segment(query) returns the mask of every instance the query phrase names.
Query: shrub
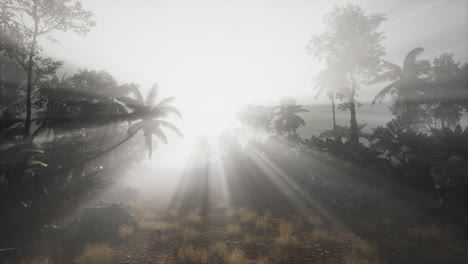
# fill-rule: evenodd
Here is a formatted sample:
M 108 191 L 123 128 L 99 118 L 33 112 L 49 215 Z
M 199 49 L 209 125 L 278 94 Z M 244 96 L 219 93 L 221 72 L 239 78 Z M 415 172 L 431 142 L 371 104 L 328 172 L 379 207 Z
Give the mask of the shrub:
M 220 257 L 225 258 L 229 255 L 229 251 L 228 248 L 224 242 L 220 241 L 217 242 L 211 246 L 210 250 L 212 254 Z
M 226 263 L 233 264 L 244 264 L 249 262 L 249 261 L 242 250 L 238 249 L 236 249 L 229 255 L 228 259 L 225 260 Z
M 181 248 L 178 250 L 177 255 L 178 259 L 184 263 L 190 262 L 195 263 L 207 263 L 208 261 L 208 254 L 205 250 L 199 249 L 195 249 L 190 243 L 189 245 L 185 245 Z
M 195 208 L 197 209 L 191 210 L 189 211 L 185 218 L 187 222 L 195 224 L 200 224 L 202 221 L 202 219 L 200 215 L 200 208 Z
M 98 264 L 107 263 L 111 260 L 113 253 L 113 251 L 108 245 L 104 244 L 91 244 L 86 246 L 83 252 L 78 258 L 77 263 L 80 264 Z
M 268 264 L 269 262 L 268 263 L 268 258 L 266 257 L 258 257 L 255 263 L 256 264 Z
M 184 241 L 188 240 L 192 240 L 196 237 L 200 235 L 200 231 L 198 229 L 191 227 L 185 227 L 183 231 L 183 233 Z
M 283 223 L 282 221 L 278 227 L 279 234 L 275 242 L 277 244 L 281 246 L 283 246 L 294 245 L 298 243 L 298 241 L 294 234 L 294 228 L 292 224 L 284 222 Z
M 238 224 L 228 224 L 225 228 L 225 233 L 229 235 L 235 234 L 239 234 L 242 230 L 242 227 Z
M 22 264 L 51 264 L 55 263 L 48 257 L 44 256 L 37 256 L 35 257 L 30 257 L 25 259 L 20 262 Z
M 121 225 L 123 226 L 120 226 L 118 231 L 119 237 L 125 238 L 126 237 L 133 235 L 134 230 L 132 226 L 125 225 Z
M 253 211 L 248 209 L 249 208 L 240 208 L 239 211 L 239 222 L 242 224 L 248 223 L 254 221 L 257 217 L 257 213 Z
M 257 218 L 256 223 L 256 228 L 259 229 L 268 229 L 270 227 L 271 223 L 271 212 L 267 212 L 262 216 Z

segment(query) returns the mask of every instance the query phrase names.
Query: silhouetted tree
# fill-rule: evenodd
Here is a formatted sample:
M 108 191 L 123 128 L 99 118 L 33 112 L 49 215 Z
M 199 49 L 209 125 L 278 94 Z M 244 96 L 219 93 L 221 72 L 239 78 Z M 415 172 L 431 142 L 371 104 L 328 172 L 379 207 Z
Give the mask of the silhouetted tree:
M 178 128 L 173 124 L 160 118 L 166 118 L 170 114 L 175 114 L 182 118 L 181 113 L 174 107 L 170 104 L 174 99 L 173 97 L 162 99 L 160 102 L 156 103 L 158 93 L 158 89 L 156 85 L 153 85 L 145 100 L 143 98 L 140 92 L 136 89 L 135 93 L 137 98 L 125 97 L 118 98 L 118 100 L 124 102 L 126 106 L 133 110 L 133 111 L 126 116 L 124 120 L 131 121 L 137 120 L 137 122 L 130 127 L 127 131 L 129 135 L 133 135 L 142 129 L 145 139 L 145 143 L 146 143 L 150 159 L 152 155 L 153 145 L 152 137 L 155 135 L 164 142 L 167 143 L 167 137 L 165 133 L 162 129 L 162 127 L 168 128 L 181 136 L 183 135 Z
M 303 108 L 301 105 L 297 105 L 296 100 L 290 98 L 286 98 L 281 101 L 281 104 L 273 108 L 273 114 L 278 118 L 274 121 L 275 123 L 275 127 L 276 131 L 280 134 L 286 133 L 290 136 L 297 135 L 296 132 L 299 127 L 305 125 L 305 122 L 297 113 L 308 112 L 308 110 Z
M 358 5 L 348 4 L 342 7 L 335 7 L 333 11 L 325 17 L 325 31 L 319 35 L 313 36 L 309 44 L 309 48 L 316 57 L 325 61 L 327 66 L 338 65 L 342 68 L 347 82 L 346 88 L 340 96 L 344 102 L 341 106 L 341 110 L 350 110 L 350 127 L 352 132 L 351 139 L 351 143 L 358 143 L 358 126 L 356 116 L 356 106 L 360 105 L 356 100 L 357 92 L 362 84 L 366 84 L 370 80 L 379 72 L 379 58 L 385 54 L 383 46 L 381 44 L 384 34 L 378 31 L 379 26 L 385 19 L 384 15 L 380 14 L 374 14 L 366 15 Z
M 435 121 L 439 121 L 440 127 L 448 127 L 452 128 L 456 127 L 459 122 L 462 115 L 463 107 L 457 103 L 460 97 L 464 93 L 452 94 L 457 90 L 455 82 L 458 75 L 462 73 L 462 69 L 459 68 L 460 62 L 456 63 L 453 58 L 453 54 L 444 53 L 434 60 L 431 72 L 431 78 L 437 89 L 437 94 L 433 101 L 435 105 L 432 109 L 432 113 Z M 466 84 L 468 88 L 468 83 Z
M 430 67 L 430 62 L 426 60 L 417 60 L 418 55 L 422 53 L 424 49 L 419 47 L 412 50 L 406 55 L 402 67 L 388 61 L 382 60 L 382 65 L 387 71 L 374 78 L 369 84 L 374 84 L 382 82 L 393 81 L 383 88 L 375 97 L 372 103 L 381 102 L 383 98 L 395 92 L 396 96 L 394 107 L 394 115 L 413 115 L 418 112 L 418 106 L 422 103 L 428 101 L 427 98 L 423 98 L 424 93 L 429 96 L 429 92 L 431 85 L 428 81 L 424 80 L 422 76 L 429 73 Z
M 2 6 L 4 15 L 1 16 L 8 20 L 2 24 L 2 33 L 0 48 L 11 57 L 16 60 L 27 75 L 26 92 L 26 116 L 24 124 L 24 136 L 29 138 L 32 114 L 32 96 L 35 85 L 41 80 L 56 73 L 57 68 L 61 66 L 62 62 L 39 56 L 41 49 L 38 43 L 38 38 L 45 37 L 50 40 L 56 41 L 50 34 L 54 31 L 66 31 L 71 30 L 79 34 L 85 34 L 96 24 L 91 18 L 93 13 L 83 10 L 81 2 L 69 0 L 56 0 L 52 1 L 38 0 L 16 0 L 14 1 L 6 1 Z
M 335 96 L 341 94 L 341 92 L 347 88 L 345 88 L 347 84 L 344 75 L 344 73 L 339 71 L 338 67 L 333 68 L 329 67 L 327 69 L 323 70 L 316 75 L 313 80 L 315 84 L 314 87 L 317 91 L 315 97 L 316 99 L 325 92 L 328 98 L 330 99 L 332 107 L 333 131 L 336 131 L 335 103 Z

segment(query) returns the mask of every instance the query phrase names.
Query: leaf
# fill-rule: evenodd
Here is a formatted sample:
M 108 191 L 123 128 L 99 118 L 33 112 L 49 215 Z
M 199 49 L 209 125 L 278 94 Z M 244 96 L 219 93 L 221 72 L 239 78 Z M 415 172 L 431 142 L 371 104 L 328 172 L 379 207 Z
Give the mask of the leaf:
M 27 167 L 34 167 L 38 166 L 47 167 L 47 164 L 37 160 L 29 160 L 27 163 Z

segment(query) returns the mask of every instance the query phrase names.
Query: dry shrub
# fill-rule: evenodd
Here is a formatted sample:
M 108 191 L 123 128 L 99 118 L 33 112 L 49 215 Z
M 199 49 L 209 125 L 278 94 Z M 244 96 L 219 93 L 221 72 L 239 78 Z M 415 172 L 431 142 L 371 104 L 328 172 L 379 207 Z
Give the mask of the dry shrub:
M 22 264 L 51 264 L 55 263 L 48 257 L 44 256 L 37 256 L 35 257 L 29 257 L 25 259 L 20 262 Z
M 257 213 L 253 211 L 248 209 L 249 208 L 240 208 L 239 211 L 239 221 L 241 224 L 245 224 L 254 221 L 257 217 Z
M 169 210 L 167 216 L 171 218 L 177 218 L 179 215 L 179 209 L 175 208 L 173 208 Z
M 268 263 L 268 259 L 267 257 L 263 257 L 261 256 L 257 258 L 255 264 L 268 264 L 269 262 Z
M 78 258 L 77 263 L 80 264 L 100 264 L 107 263 L 111 260 L 113 253 L 113 251 L 108 245 L 104 244 L 90 244 L 85 247 L 85 248 L 83 252 Z
M 242 232 L 242 228 L 240 224 L 227 224 L 225 228 L 225 233 L 229 235 L 236 234 L 238 234 Z
M 368 242 L 364 240 L 360 239 L 356 240 L 358 241 L 353 241 L 351 252 L 345 256 L 345 264 L 375 264 L 379 263 L 379 261 L 377 253 L 374 247 Z
M 189 223 L 196 224 L 200 224 L 202 221 L 202 217 L 200 215 L 200 208 L 195 208 L 197 209 L 190 210 L 187 214 L 185 218 L 185 220 Z
M 229 264 L 244 264 L 249 262 L 249 259 L 248 259 L 243 251 L 239 249 L 235 249 L 228 257 L 229 258 L 225 259 L 225 262 Z
M 226 216 L 228 217 L 232 217 L 239 214 L 239 210 L 235 208 L 229 207 L 227 207 L 225 213 L 226 211 Z
M 169 264 L 171 263 L 169 255 L 165 254 L 166 255 L 162 255 L 158 257 L 158 259 L 157 263 L 160 264 Z
M 256 224 L 256 229 L 262 229 L 264 230 L 269 228 L 271 224 L 271 212 L 267 211 L 263 216 L 259 217 L 257 217 Z
M 291 223 L 281 222 L 279 226 L 278 225 L 278 230 L 279 234 L 275 242 L 277 244 L 281 246 L 285 246 L 294 245 L 298 243 L 298 241 L 295 235 L 294 234 L 294 227 Z
M 191 227 L 185 227 L 183 231 L 183 233 L 184 241 L 188 240 L 192 240 L 198 236 L 200 235 L 200 231 L 198 229 Z
M 319 227 L 323 224 L 322 223 L 321 219 L 317 216 L 311 216 L 307 217 L 307 222 L 312 226 L 315 228 Z
M 178 224 L 176 223 L 169 223 L 165 221 L 144 220 L 143 220 L 139 222 L 140 228 L 145 231 L 152 231 L 163 230 L 174 229 L 178 227 Z
M 133 235 L 134 230 L 132 226 L 125 225 L 121 225 L 123 226 L 120 226 L 118 231 L 119 237 L 125 238 L 126 237 Z
M 250 234 L 246 234 L 245 236 L 244 234 L 243 242 L 247 244 L 253 243 L 255 241 L 255 237 L 254 236 Z
M 226 244 L 222 241 L 219 241 L 217 242 L 211 246 L 210 251 L 211 254 L 217 256 L 224 258 L 226 258 L 229 254 L 229 250 Z
M 314 242 L 318 242 L 322 241 L 327 240 L 330 238 L 330 235 L 328 231 L 323 229 L 315 229 L 311 232 L 310 237 Z
M 178 250 L 177 255 L 178 258 L 181 262 L 186 263 L 208 263 L 208 254 L 206 250 L 198 249 L 196 249 L 190 244 L 184 246 Z

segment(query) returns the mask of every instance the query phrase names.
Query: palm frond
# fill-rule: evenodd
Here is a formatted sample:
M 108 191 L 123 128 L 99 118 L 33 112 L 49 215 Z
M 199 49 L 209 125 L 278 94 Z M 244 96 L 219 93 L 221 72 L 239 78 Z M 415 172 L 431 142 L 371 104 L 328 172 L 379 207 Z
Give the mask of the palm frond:
M 394 81 L 400 78 L 401 76 L 400 72 L 392 71 L 387 71 L 377 76 L 368 83 L 370 85 L 379 83 L 384 82 L 390 81 Z
M 159 125 L 166 127 L 170 129 L 180 136 L 183 137 L 183 134 L 178 127 L 171 123 L 163 120 L 157 120 L 156 123 L 157 121 Z
M 176 107 L 169 105 L 161 105 L 157 107 L 153 107 L 151 110 L 151 114 L 155 116 L 167 116 L 170 114 L 174 114 L 182 118 L 182 114 L 180 112 Z
M 164 132 L 158 127 L 156 128 L 151 132 L 154 134 L 159 138 L 166 144 L 168 143 L 167 137 L 166 136 Z
M 401 80 L 398 80 L 384 87 L 374 98 L 372 102 L 372 106 L 373 105 L 378 101 L 379 103 L 389 94 L 392 89 L 396 88 L 401 84 Z
M 116 99 L 123 103 L 128 107 L 136 111 L 140 112 L 144 111 L 145 107 L 144 103 L 130 97 L 120 97 Z
M 154 84 L 147 95 L 145 102 L 146 106 L 150 106 L 150 107 L 154 105 L 156 101 L 158 94 L 158 85 L 156 84 Z
M 415 69 L 415 64 L 418 56 L 423 52 L 424 52 L 424 48 L 420 47 L 419 47 L 410 51 L 406 56 L 404 60 L 403 67 L 403 72 L 407 73 Z

